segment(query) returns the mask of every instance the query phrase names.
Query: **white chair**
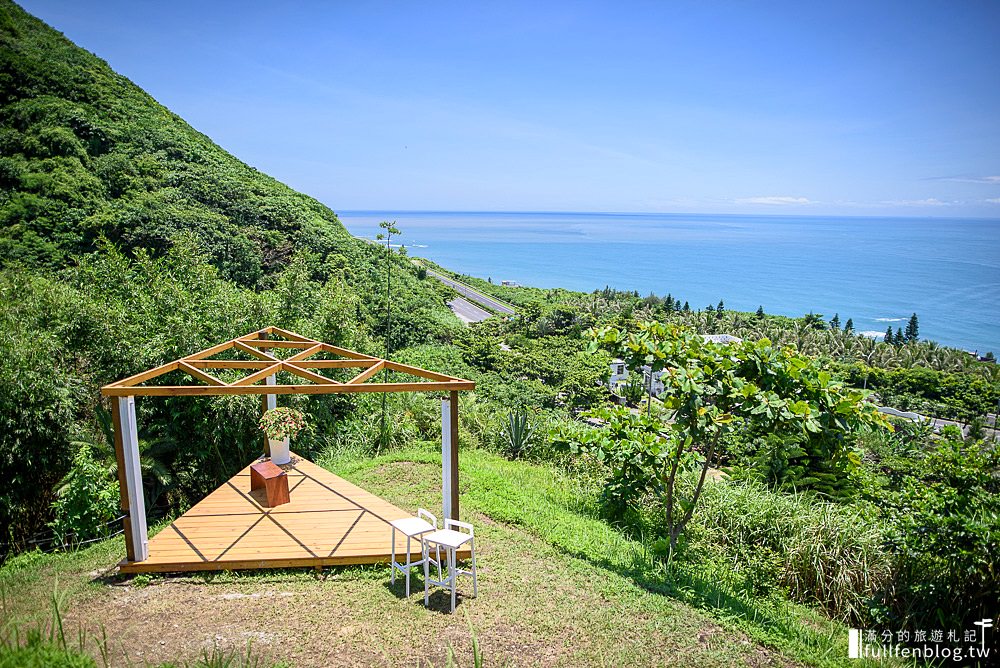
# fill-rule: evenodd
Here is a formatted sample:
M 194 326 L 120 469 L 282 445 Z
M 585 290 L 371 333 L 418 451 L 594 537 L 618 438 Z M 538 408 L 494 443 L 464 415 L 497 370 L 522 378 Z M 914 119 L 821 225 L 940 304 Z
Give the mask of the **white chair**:
M 456 603 L 456 580 L 459 575 L 471 575 L 473 579 L 474 596 L 478 596 L 476 560 L 474 541 L 474 530 L 471 524 L 451 519 L 445 519 L 445 529 L 421 535 L 422 553 L 424 563 L 425 607 L 429 602 L 429 586 L 434 585 L 442 587 L 450 587 L 451 593 L 451 611 L 454 612 Z M 471 571 L 457 568 L 456 563 L 456 549 L 469 542 L 471 553 Z M 439 573 L 437 581 L 430 578 L 428 562 L 432 561 L 429 556 L 431 547 L 437 549 Z M 445 549 L 448 562 L 448 578 L 441 578 L 440 550 Z
M 437 553 L 438 560 L 431 559 L 428 553 L 424 552 L 422 542 L 422 560 L 411 562 L 411 539 L 436 530 L 438 526 L 436 517 L 425 509 L 419 508 L 417 517 L 409 517 L 390 521 L 391 561 L 391 583 L 394 585 L 397 569 L 406 576 L 406 596 L 410 597 L 410 572 L 413 567 L 423 564 L 427 570 L 427 559 L 438 565 L 440 577 L 440 552 Z M 406 562 L 402 563 L 396 561 L 395 536 L 396 530 L 402 533 L 407 537 Z

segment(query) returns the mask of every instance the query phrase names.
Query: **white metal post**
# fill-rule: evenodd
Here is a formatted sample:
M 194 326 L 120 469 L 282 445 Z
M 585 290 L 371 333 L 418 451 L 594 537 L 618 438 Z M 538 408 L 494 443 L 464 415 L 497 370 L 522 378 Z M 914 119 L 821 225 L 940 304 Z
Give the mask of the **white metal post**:
M 276 406 L 276 394 L 266 394 L 267 410 L 273 410 Z M 276 375 L 273 374 L 265 378 L 266 385 L 276 385 Z
M 451 468 L 453 444 L 451 430 L 451 408 L 449 399 L 442 399 L 442 480 L 443 514 L 444 518 L 453 519 L 452 496 L 451 484 L 453 478 Z
M 123 455 L 125 467 L 125 475 L 129 504 L 129 517 L 135 561 L 142 561 L 148 559 L 148 538 L 138 442 L 134 396 L 118 397 L 121 420 Z

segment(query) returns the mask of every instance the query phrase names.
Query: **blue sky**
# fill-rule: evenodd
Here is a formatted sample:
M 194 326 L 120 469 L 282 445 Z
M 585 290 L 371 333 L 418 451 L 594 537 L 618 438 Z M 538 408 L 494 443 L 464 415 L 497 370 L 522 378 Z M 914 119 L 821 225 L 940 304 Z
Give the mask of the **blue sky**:
M 23 0 L 24 7 L 98 55 L 229 151 L 250 164 L 338 209 L 652 211 L 860 215 L 1000 216 L 1000 2 L 668 2 L 549 3 L 197 2 L 110 2 Z

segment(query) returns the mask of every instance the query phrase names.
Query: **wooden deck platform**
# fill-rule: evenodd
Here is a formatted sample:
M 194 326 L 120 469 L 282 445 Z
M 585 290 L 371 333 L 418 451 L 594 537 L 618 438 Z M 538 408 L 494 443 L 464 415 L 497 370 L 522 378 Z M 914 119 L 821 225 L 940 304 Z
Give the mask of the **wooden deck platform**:
M 250 470 L 248 466 L 151 539 L 148 559 L 136 562 L 122 561 L 119 566 L 122 573 L 252 569 L 290 567 L 307 567 L 388 562 L 391 554 L 389 521 L 414 514 L 400 509 L 293 453 L 291 464 L 283 466 L 289 478 L 290 503 L 270 508 L 261 505 L 263 490 L 250 491 Z M 406 539 L 396 532 L 396 553 L 405 557 Z M 411 544 L 414 559 L 420 559 L 419 540 Z M 459 559 L 469 555 L 459 551 Z

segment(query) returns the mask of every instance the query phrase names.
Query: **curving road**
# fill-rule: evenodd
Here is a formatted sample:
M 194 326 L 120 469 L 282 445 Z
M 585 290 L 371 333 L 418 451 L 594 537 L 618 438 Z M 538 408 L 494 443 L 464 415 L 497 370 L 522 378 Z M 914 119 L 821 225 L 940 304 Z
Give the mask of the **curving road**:
M 516 313 L 513 308 L 495 299 L 475 290 L 467 285 L 445 276 L 433 270 L 428 268 L 427 273 L 455 290 L 460 294 L 472 301 L 478 304 L 501 314 L 512 315 Z
M 493 314 L 472 303 L 461 297 L 457 297 L 447 303 L 458 318 L 467 323 L 481 322 L 493 316 Z

